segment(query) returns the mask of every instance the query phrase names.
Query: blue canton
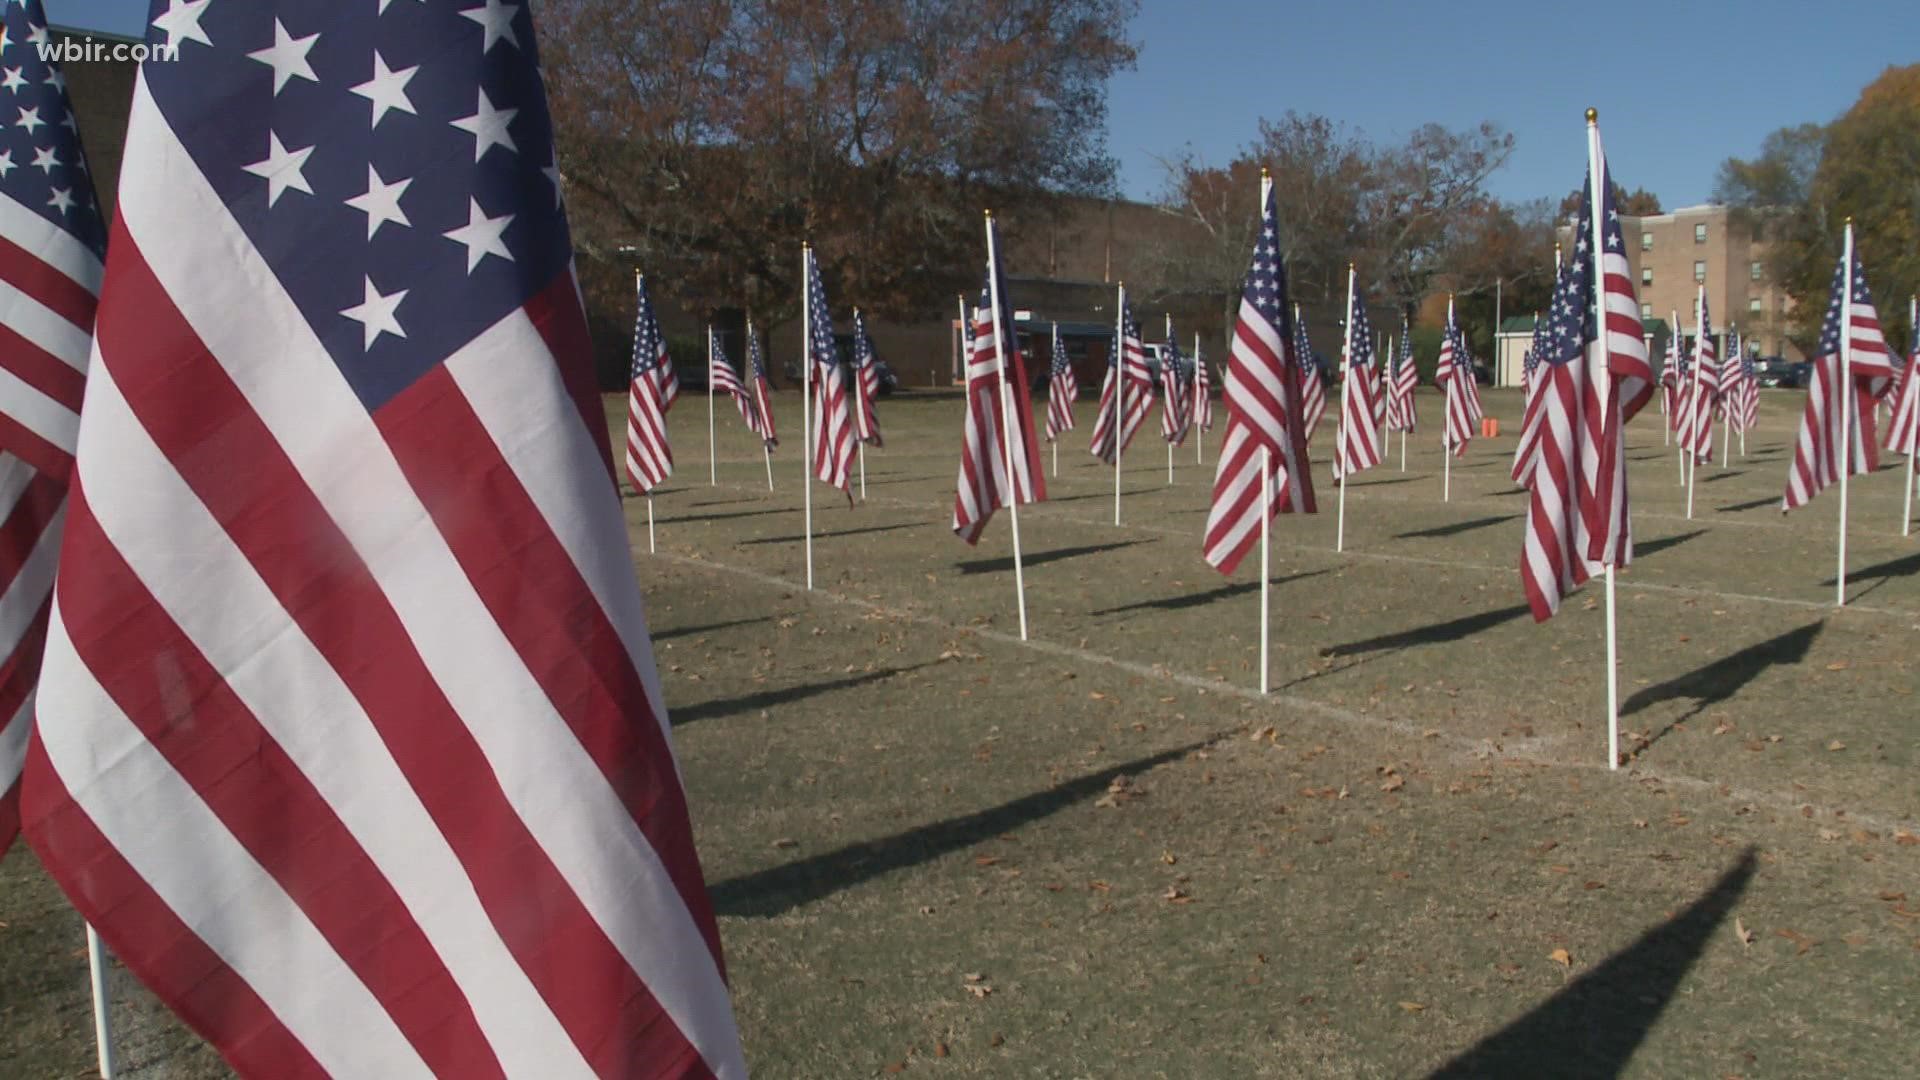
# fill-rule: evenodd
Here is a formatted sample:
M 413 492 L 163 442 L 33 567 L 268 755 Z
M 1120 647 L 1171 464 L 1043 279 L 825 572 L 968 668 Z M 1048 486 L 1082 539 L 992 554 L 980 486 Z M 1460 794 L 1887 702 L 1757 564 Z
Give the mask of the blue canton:
M 0 31 L 0 192 L 69 233 L 97 256 L 104 256 L 105 229 L 67 95 L 64 76 L 57 65 L 41 58 L 40 47 L 52 45 L 40 0 L 5 0 L 4 29 Z

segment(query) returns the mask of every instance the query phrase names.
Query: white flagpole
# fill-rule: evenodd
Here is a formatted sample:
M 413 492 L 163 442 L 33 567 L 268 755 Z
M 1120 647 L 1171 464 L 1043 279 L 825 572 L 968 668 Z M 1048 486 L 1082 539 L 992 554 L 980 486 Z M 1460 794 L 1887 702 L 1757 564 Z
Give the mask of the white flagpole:
M 763 456 L 765 461 L 768 486 L 770 492 L 774 491 L 774 479 L 771 462 L 771 450 L 763 437 Z M 746 324 L 746 352 L 750 355 L 755 341 L 753 324 L 749 318 Z M 770 415 L 762 416 L 763 424 L 771 425 L 772 421 Z M 757 392 L 757 382 L 754 395 L 755 405 L 757 409 L 760 396 Z M 759 376 L 758 372 L 742 372 L 757 380 Z M 767 403 L 770 414 L 771 403 L 770 399 Z
M 1343 552 L 1346 497 L 1349 477 L 1342 467 L 1345 457 L 1345 413 L 1354 372 L 1351 356 L 1353 345 L 1352 325 L 1354 316 L 1355 266 L 1350 262 L 1343 332 L 1343 345 L 1341 355 L 1342 370 L 1340 413 L 1336 428 L 1336 448 L 1334 464 L 1339 490 L 1336 541 L 1336 552 Z
M 1121 425 L 1125 414 L 1124 401 L 1126 390 L 1126 380 L 1124 350 L 1126 297 L 1124 281 L 1118 284 L 1118 300 L 1112 369 L 1115 381 L 1113 400 L 1113 421 L 1111 432 L 1114 443 L 1114 524 L 1121 525 L 1121 466 L 1124 443 Z
M 857 441 L 858 465 L 859 469 L 861 500 L 864 504 L 867 496 L 865 457 L 865 440 L 861 439 Z M 856 400 L 863 413 L 869 407 L 865 396 L 867 392 L 863 374 L 858 370 L 853 370 Z M 859 324 L 859 311 L 856 307 L 854 311 L 857 327 Z
M 106 977 L 106 952 L 96 930 L 89 923 L 86 928 L 86 940 L 98 1069 L 101 1080 L 113 1080 L 116 1073 L 115 1055 L 108 1009 L 109 1001 Z
M 1683 343 L 1677 309 L 1672 309 L 1670 313 L 1671 323 L 1669 349 L 1669 358 L 1676 360 L 1680 357 Z M 1687 482 L 1687 456 L 1684 435 L 1676 431 L 1678 443 L 1679 483 L 1684 486 Z M 1676 406 L 1682 408 L 1682 415 L 1672 424 L 1677 430 L 1688 418 L 1691 401 L 1690 392 L 1686 403 L 1676 402 Z M 1676 392 L 1683 388 L 1676 373 Z
M 1053 351 L 1049 356 L 1049 377 L 1048 396 L 1050 409 L 1053 395 L 1055 391 L 1053 383 L 1052 364 L 1052 356 L 1059 352 L 1059 341 L 1058 324 L 1056 320 L 1052 325 L 1052 341 Z M 1052 474 L 1056 479 L 1058 475 L 1058 461 L 1060 437 L 1057 433 L 1051 440 L 1052 446 Z M 1066 406 L 1071 409 L 1071 401 Z
M 1912 504 L 1915 487 L 1915 453 L 1906 454 L 1903 505 L 1902 532 L 1903 537 L 1911 535 Z M 1910 364 L 1920 364 L 1920 348 L 1914 347 L 1914 340 L 1920 340 L 1920 297 L 1910 298 Z M 1909 408 L 1909 426 L 1920 424 L 1920 394 L 1909 391 L 1906 397 L 1914 403 Z M 1907 380 L 1912 380 L 1917 373 L 1910 367 L 1906 374 Z M 1744 451 L 1744 435 L 1743 431 L 1743 455 Z
M 1162 359 L 1162 390 L 1164 395 L 1166 388 L 1167 366 L 1173 344 L 1173 339 L 1170 312 L 1165 317 L 1165 333 L 1168 344 L 1168 349 Z M 1174 482 L 1174 443 L 1169 439 L 1166 444 L 1168 481 L 1170 487 Z M 1178 380 L 1178 373 L 1176 370 L 1173 374 L 1176 381 Z
M 1683 453 L 1686 461 L 1687 505 L 1687 520 L 1694 518 L 1694 498 L 1697 473 L 1697 445 L 1700 432 L 1697 427 L 1703 422 L 1700 394 L 1705 342 L 1704 311 L 1704 284 L 1697 287 L 1694 358 L 1690 392 L 1687 410 L 1688 425 L 1685 434 Z M 1711 443 L 1711 411 L 1709 407 L 1704 418 L 1709 447 Z
M 803 244 L 803 305 L 802 309 L 803 331 L 801 362 L 803 382 L 803 451 L 802 455 L 806 577 L 807 591 L 812 591 L 814 574 L 811 499 L 811 476 L 813 452 L 811 413 L 811 379 L 812 349 L 810 308 L 811 294 L 812 255 L 810 244 Z
M 1262 465 L 1259 482 L 1261 487 L 1261 589 L 1259 681 L 1261 695 L 1267 695 L 1270 684 L 1270 540 L 1273 490 L 1270 480 L 1272 474 L 1271 449 L 1263 443 L 1261 450 Z M 1262 166 L 1260 204 L 1263 216 L 1270 197 L 1272 182 L 1267 168 Z M 1284 341 L 1280 344 L 1283 352 L 1290 343 Z
M 1442 433 L 1443 437 L 1443 502 L 1450 502 L 1450 467 L 1453 454 L 1450 423 L 1451 407 L 1451 381 L 1459 377 L 1459 365 L 1460 357 L 1456 356 L 1452 369 L 1449 373 L 1449 387 L 1443 397 Z M 1453 326 L 1455 318 L 1454 298 L 1450 292 L 1448 309 L 1447 326 L 1450 330 Z
M 1729 369 L 1733 367 L 1736 354 L 1735 335 L 1735 325 L 1729 322 L 1726 337 L 1728 355 L 1720 358 L 1720 380 L 1723 420 L 1722 452 L 1718 465 L 1719 470 L 1724 471 L 1727 466 L 1727 460 L 1731 452 L 1731 423 L 1732 403 L 1727 393 Z
M 1604 335 L 1605 319 L 1605 279 L 1603 269 L 1605 220 L 1600 212 L 1602 172 L 1597 124 L 1597 111 L 1589 108 L 1586 113 L 1589 159 L 1588 195 L 1592 208 L 1592 280 L 1595 290 L 1596 324 Z M 1617 616 L 1615 588 L 1615 568 L 1610 561 L 1605 568 L 1605 648 L 1608 713 L 1609 764 L 1611 770 L 1619 769 Z
M 649 548 L 650 554 L 657 553 L 657 548 L 655 536 L 654 513 L 654 501 L 652 493 L 646 494 L 647 504 L 649 536 Z
M 1663 421 L 1663 445 L 1670 446 L 1672 441 L 1673 421 L 1668 417 L 1669 411 L 1668 395 L 1663 384 L 1659 396 Z M 1649 358 L 1653 358 L 1653 335 L 1649 333 L 1643 333 L 1643 339 Z M 1678 376 L 1675 372 L 1675 386 L 1678 386 Z
M 709 433 L 710 486 L 717 486 L 717 460 L 714 405 L 714 330 L 710 324 L 707 328 L 707 396 Z
M 1200 334 L 1196 331 L 1194 335 L 1194 347 L 1193 354 L 1195 359 L 1196 371 L 1194 382 L 1194 392 L 1195 396 L 1189 415 L 1197 416 L 1202 404 L 1199 396 L 1206 392 L 1202 387 L 1200 376 L 1200 367 L 1204 362 L 1201 353 L 1201 343 Z M 1196 465 L 1204 465 L 1204 427 L 1195 422 L 1194 431 L 1196 442 Z
M 1008 360 L 1018 342 L 1004 339 L 1003 306 L 997 269 L 997 258 L 990 209 L 985 215 L 986 221 L 990 306 L 999 376 L 1002 451 L 1007 489 L 1021 639 L 1028 640 L 1027 610 L 1025 601 L 1023 561 L 1019 523 L 1019 492 L 1011 443 L 1013 416 L 1010 381 L 1015 368 Z
M 1840 439 L 1837 451 L 1841 460 L 1839 500 L 1839 524 L 1837 550 L 1836 606 L 1844 606 L 1846 597 L 1846 567 L 1847 522 L 1849 503 L 1849 476 L 1854 459 L 1853 449 L 1852 412 L 1857 399 L 1851 381 L 1851 327 L 1854 244 L 1852 221 L 1850 215 L 1845 221 L 1843 262 L 1845 273 L 1840 324 L 1841 378 L 1838 389 L 1841 422 Z

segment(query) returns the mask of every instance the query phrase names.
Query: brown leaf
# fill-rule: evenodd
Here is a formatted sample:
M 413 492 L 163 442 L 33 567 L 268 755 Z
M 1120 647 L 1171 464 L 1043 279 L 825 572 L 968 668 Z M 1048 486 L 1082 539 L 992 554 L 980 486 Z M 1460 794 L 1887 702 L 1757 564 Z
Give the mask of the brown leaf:
M 1093 691 L 1088 694 L 1090 699 L 1098 701 L 1106 700 L 1107 696 L 1105 693 L 1097 691 Z
M 1591 880 L 1584 882 L 1583 888 L 1587 891 L 1592 891 L 1604 889 L 1605 887 L 1604 883 L 1599 881 Z
M 1846 748 L 1846 744 L 1840 740 L 1834 739 L 1827 745 L 1826 749 L 1831 752 L 1843 751 Z
M 1401 1009 L 1411 1014 L 1416 1014 L 1424 1011 L 1428 1007 L 1422 1003 L 1407 1001 L 1402 1001 L 1398 1003 Z
M 898 1074 L 904 1072 L 908 1067 L 908 1061 L 904 1059 L 885 1066 L 883 1072 L 887 1074 Z
M 944 1042 L 936 1042 L 934 1050 L 936 1057 L 945 1058 L 949 1056 L 950 1051 L 948 1045 Z
M 991 1038 L 989 1042 L 990 1047 L 998 1048 L 1006 1043 L 1003 1034 L 996 1032 Z
M 1796 955 L 1804 955 L 1809 952 L 1814 945 L 1818 943 L 1816 939 L 1811 938 L 1787 928 L 1780 928 L 1775 931 L 1776 935 L 1791 941 L 1796 945 Z
M 1893 839 L 1896 844 L 1904 846 L 1920 845 L 1920 837 L 1905 829 L 1895 831 Z
M 998 856 L 982 855 L 976 857 L 975 862 L 977 866 L 984 867 L 990 867 L 996 865 L 1000 860 Z
M 1565 948 L 1556 948 L 1549 953 L 1549 959 L 1553 962 L 1559 964 L 1564 967 L 1571 968 L 1572 959 L 1570 953 Z
M 1850 661 L 1844 659 L 1829 663 L 1825 666 L 1825 670 L 1837 672 L 1847 670 L 1851 666 Z
M 774 840 L 771 845 L 774 849 L 790 849 L 798 846 L 798 841 L 790 838 L 780 838 Z
M 1380 789 L 1384 792 L 1393 792 L 1404 788 L 1405 782 L 1403 778 L 1396 774 L 1388 776 L 1385 782 L 1380 785 Z
M 1749 930 L 1745 928 L 1742 920 L 1737 916 L 1734 928 L 1738 940 L 1745 946 L 1750 947 L 1754 940 L 1755 935 Z
M 1878 899 L 1887 902 L 1900 902 L 1907 900 L 1907 893 L 1900 891 L 1886 890 L 1878 894 Z
M 1176 886 L 1169 886 L 1162 894 L 1162 899 L 1175 904 L 1187 904 L 1192 902 L 1192 897 Z

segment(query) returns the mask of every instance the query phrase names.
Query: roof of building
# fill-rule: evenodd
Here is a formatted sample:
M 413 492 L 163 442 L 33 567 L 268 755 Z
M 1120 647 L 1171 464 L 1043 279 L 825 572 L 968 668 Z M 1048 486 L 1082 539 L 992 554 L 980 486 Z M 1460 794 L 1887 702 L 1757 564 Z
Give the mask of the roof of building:
M 131 44 L 144 44 L 144 38 L 107 31 L 50 23 L 47 28 L 54 33 L 73 38 L 86 38 L 110 43 Z

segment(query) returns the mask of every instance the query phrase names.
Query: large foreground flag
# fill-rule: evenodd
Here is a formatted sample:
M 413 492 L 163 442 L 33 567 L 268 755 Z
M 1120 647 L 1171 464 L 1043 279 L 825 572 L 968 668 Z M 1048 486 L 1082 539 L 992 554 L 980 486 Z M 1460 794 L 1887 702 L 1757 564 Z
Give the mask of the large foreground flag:
M 1802 420 L 1783 500 L 1783 510 L 1789 511 L 1804 505 L 1826 487 L 1839 482 L 1843 467 L 1849 476 L 1870 473 L 1879 467 L 1873 403 L 1885 390 L 1892 377 L 1891 360 L 1860 260 L 1850 241 L 1836 267 L 1821 335 L 1815 352 Z M 1849 344 L 1848 370 L 1843 375 L 1842 334 Z
M 1231 574 L 1258 537 L 1262 521 L 1263 483 L 1274 513 L 1317 511 L 1300 408 L 1299 362 L 1294 355 L 1284 265 L 1280 253 L 1276 210 L 1270 186 L 1262 194 L 1262 214 L 1231 342 L 1223 395 L 1228 421 L 1217 465 L 1203 549 L 1204 559 L 1222 573 Z
M 999 272 L 996 222 L 988 219 L 988 278 L 971 321 L 971 344 L 967 351 L 966 392 L 967 406 L 952 528 L 967 543 L 976 544 L 995 511 L 1005 506 L 1045 501 L 1046 491 L 1034 429 L 1025 363 L 1009 311 L 1004 277 Z
M 1573 254 L 1557 280 L 1537 390 L 1543 416 L 1528 478 L 1530 500 L 1519 574 L 1534 618 L 1543 621 L 1555 614 L 1563 596 L 1605 567 L 1626 567 L 1632 555 L 1623 428 L 1651 398 L 1654 383 L 1605 158 L 1590 119 L 1591 163 L 1582 196 Z
M 23 829 L 48 871 L 128 967 L 245 1076 L 746 1076 L 613 478 L 556 173 L 529 6 L 258 1 L 157 3 L 151 44 L 179 46 L 177 61 L 148 60 L 136 80 L 39 698 L 22 793 Z
M 18 827 L 18 781 L 23 767 L 48 618 L 104 251 L 104 228 L 59 70 L 41 59 L 35 44 L 46 41 L 46 22 L 40 0 L 5 5 L 0 65 L 7 67 L 9 101 L 23 120 L 0 127 L 0 159 L 16 167 L 0 169 L 0 326 L 0 855 L 8 849 Z

